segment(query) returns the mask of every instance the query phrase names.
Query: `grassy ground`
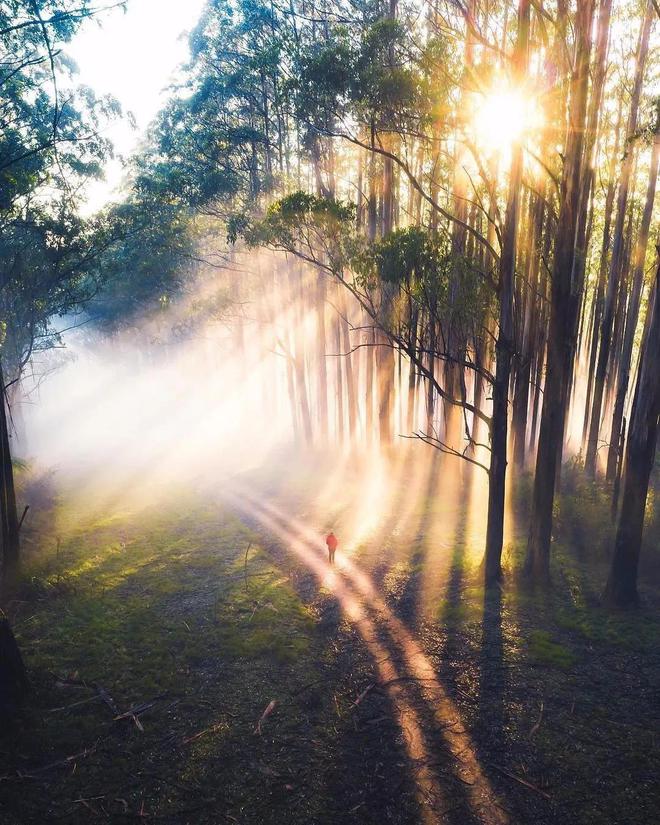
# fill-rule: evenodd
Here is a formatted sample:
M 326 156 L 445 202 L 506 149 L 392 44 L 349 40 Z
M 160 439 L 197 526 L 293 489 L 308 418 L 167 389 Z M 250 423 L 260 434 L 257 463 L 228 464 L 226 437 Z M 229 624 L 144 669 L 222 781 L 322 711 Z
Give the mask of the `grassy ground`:
M 512 824 L 577 822 L 581 825 L 649 825 L 660 811 L 659 622 L 654 603 L 633 617 L 605 614 L 595 600 L 605 567 L 570 550 L 568 516 L 558 544 L 554 592 L 542 598 L 519 593 L 511 582 L 496 596 L 485 596 L 461 536 L 439 557 L 430 556 L 419 525 L 414 532 L 375 527 L 350 553 L 385 603 L 379 605 L 358 588 L 347 569 L 339 570 L 339 583 L 354 592 L 375 629 L 374 639 L 407 684 L 398 698 L 381 683 L 375 654 L 342 609 L 331 581 L 320 584 L 295 554 L 268 521 L 208 498 L 180 495 L 150 508 L 94 511 L 69 497 L 46 501 L 31 514 L 30 559 L 17 600 L 11 606 L 12 622 L 30 674 L 32 691 L 19 719 L 0 739 L 0 822 L 21 823 L 153 820 L 174 823 L 250 823 L 421 822 L 425 803 L 419 792 L 421 766 L 411 760 L 397 718 L 397 702 L 405 701 L 432 746 L 432 767 L 443 790 L 441 821 L 459 825 L 493 821 L 469 804 L 469 782 L 445 747 L 433 692 L 414 678 L 391 622 L 401 620 L 432 666 L 462 720 L 482 769 Z M 311 504 L 314 470 L 285 485 L 262 475 L 248 479 L 264 500 L 322 530 Z M 353 494 L 336 499 L 332 517 L 341 538 Z M 435 568 L 441 568 L 433 598 L 424 597 Z M 430 519 L 433 500 L 421 508 Z

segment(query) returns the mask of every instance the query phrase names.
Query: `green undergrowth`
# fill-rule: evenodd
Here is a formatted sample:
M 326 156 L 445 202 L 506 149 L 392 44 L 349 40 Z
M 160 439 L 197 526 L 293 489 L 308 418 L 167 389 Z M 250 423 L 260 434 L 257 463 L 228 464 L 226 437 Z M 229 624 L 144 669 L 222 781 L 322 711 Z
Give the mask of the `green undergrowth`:
M 566 646 L 556 641 L 548 631 L 540 630 L 534 630 L 529 635 L 528 645 L 530 656 L 539 663 L 562 669 L 568 669 L 575 663 L 576 657 Z
M 222 592 L 216 602 L 215 613 L 220 645 L 228 655 L 240 657 L 271 656 L 281 663 L 294 661 L 309 650 L 311 636 L 314 626 L 314 619 L 308 608 L 303 605 L 290 585 L 287 578 L 275 568 L 264 553 L 257 548 L 249 556 L 247 565 L 241 560 L 244 569 L 232 586 Z
M 184 502 L 134 514 L 124 512 L 77 523 L 76 528 L 52 548 L 35 554 L 26 568 L 19 592 L 23 606 L 14 622 L 29 668 L 59 674 L 77 670 L 90 680 L 106 683 L 121 673 L 137 694 L 145 689 L 168 690 L 176 685 L 182 668 L 199 657 L 215 655 L 241 657 L 270 656 L 279 661 L 291 661 L 307 649 L 314 621 L 282 574 L 257 545 L 253 534 L 232 515 Z M 248 563 L 244 570 L 244 551 L 251 542 Z
M 259 544 L 259 538 L 236 517 L 213 504 L 201 505 L 191 497 L 181 497 L 146 508 L 95 514 L 59 500 L 49 522 L 54 529 L 34 538 L 15 600 L 9 607 L 12 624 L 28 670 L 31 689 L 12 736 L 0 738 L 0 776 L 13 776 L 16 770 L 35 770 L 91 748 L 95 754 L 79 763 L 74 774 L 59 767 L 38 775 L 33 797 L 24 797 L 12 782 L 7 807 L 0 803 L 0 822 L 36 822 L 53 805 L 62 821 L 87 821 L 90 811 L 74 800 L 104 793 L 110 817 L 121 814 L 124 806 L 106 793 L 108 787 L 136 815 L 146 794 L 149 815 L 177 817 L 177 791 L 163 792 L 134 779 L 155 759 L 167 785 L 179 786 L 179 797 L 216 798 L 215 762 L 226 747 L 235 750 L 242 737 L 252 734 L 256 720 L 270 699 L 306 682 L 314 668 L 309 651 L 315 637 L 315 618 L 301 602 L 283 572 Z M 121 713 L 144 702 L 155 704 L 143 717 L 144 735 L 130 722 L 113 723 L 111 710 L 93 694 L 97 687 L 108 693 Z M 183 743 L 184 752 L 171 764 L 169 741 Z M 264 788 L 249 791 L 250 804 L 258 805 Z M 245 793 L 245 781 L 239 777 L 235 782 L 236 798 Z M 186 737 L 210 731 L 188 743 Z M 231 771 L 242 770 L 238 759 Z

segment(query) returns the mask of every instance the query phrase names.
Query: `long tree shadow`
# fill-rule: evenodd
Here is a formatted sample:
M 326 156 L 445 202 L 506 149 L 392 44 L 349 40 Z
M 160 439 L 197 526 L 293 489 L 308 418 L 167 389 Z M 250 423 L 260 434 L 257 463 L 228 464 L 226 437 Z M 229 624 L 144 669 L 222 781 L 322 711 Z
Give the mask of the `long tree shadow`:
M 422 512 L 421 517 L 415 525 L 411 525 L 413 529 L 411 540 L 412 551 L 409 558 L 409 573 L 405 584 L 398 600 L 397 611 L 401 617 L 414 624 L 420 613 L 425 572 L 428 565 L 430 552 L 429 539 L 429 533 L 433 525 L 436 514 L 434 503 L 437 492 L 441 469 L 444 463 L 443 456 L 438 452 L 433 454 L 430 460 L 430 467 L 425 486 L 419 497 L 422 504 Z
M 504 695 L 505 691 L 504 649 L 502 625 L 502 591 L 500 587 L 485 589 L 483 604 L 483 614 L 481 624 L 481 644 L 479 652 L 479 663 L 476 736 L 480 753 L 492 762 L 495 756 L 499 757 L 499 764 L 506 763 L 509 744 L 506 738 L 506 725 Z
M 439 612 L 439 624 L 446 637 L 442 652 L 443 660 L 456 657 L 456 645 L 460 635 L 460 629 L 470 617 L 470 607 L 464 603 L 463 590 L 467 572 L 467 551 L 466 540 L 470 520 L 471 494 L 474 481 L 474 468 L 469 465 L 462 468 L 462 483 L 461 490 L 464 497 L 464 505 L 459 507 L 454 525 L 452 542 L 453 550 L 450 558 L 444 595 Z
M 500 825 L 509 821 L 499 804 L 479 763 L 457 708 L 419 644 L 402 621 L 393 614 L 368 576 L 346 557 L 337 572 L 332 571 L 334 590 L 351 625 L 357 633 L 376 670 L 376 684 L 385 691 L 390 703 L 390 717 L 395 720 L 405 751 L 409 775 L 413 781 L 420 814 L 418 822 L 433 823 Z M 316 532 L 272 506 L 233 495 L 232 499 L 240 510 L 255 513 L 266 529 L 278 536 L 300 560 L 314 570 L 321 581 L 329 573 Z

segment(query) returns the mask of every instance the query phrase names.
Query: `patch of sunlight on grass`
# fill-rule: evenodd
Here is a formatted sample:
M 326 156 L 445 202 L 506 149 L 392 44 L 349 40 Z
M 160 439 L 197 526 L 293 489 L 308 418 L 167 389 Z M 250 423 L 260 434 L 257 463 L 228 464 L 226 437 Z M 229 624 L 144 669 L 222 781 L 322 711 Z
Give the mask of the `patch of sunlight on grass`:
M 189 625 L 170 611 L 173 597 L 202 599 L 197 614 L 203 616 L 203 596 L 215 571 L 219 581 L 251 532 L 236 519 L 213 508 L 188 509 L 182 501 L 182 508 L 141 514 L 138 522 L 113 521 L 112 531 L 132 535 L 128 542 L 107 542 L 107 528 L 84 531 L 82 524 L 77 535 L 64 542 L 56 556 L 49 533 L 43 552 L 36 553 L 23 577 L 23 595 L 32 615 L 14 625 L 30 671 L 62 674 L 78 671 L 84 679 L 111 686 L 119 679 L 123 687 L 138 700 L 148 693 L 172 689 L 192 663 L 212 655 L 219 643 L 219 633 L 208 610 L 204 634 L 194 634 Z M 269 600 L 276 605 L 283 603 L 274 591 Z
M 300 600 L 286 578 L 273 568 L 258 549 L 249 570 L 247 589 L 244 581 L 238 579 L 216 604 L 216 619 L 221 619 L 218 639 L 222 652 L 236 657 L 249 658 L 270 655 L 281 663 L 289 662 L 308 650 L 315 621 L 313 614 Z M 255 560 L 258 564 L 255 572 Z
M 451 625 L 472 623 L 477 622 L 481 619 L 483 611 L 482 605 L 476 602 L 471 601 L 454 604 L 444 601 L 439 605 L 438 612 L 438 619 L 444 623 Z
M 396 592 L 402 584 L 406 582 L 412 572 L 415 571 L 419 572 L 422 568 L 422 562 L 413 565 L 408 561 L 399 561 L 394 564 L 387 572 L 383 580 L 383 588 L 385 592 Z
M 570 668 L 575 662 L 576 658 L 573 652 L 560 643 L 554 640 L 549 632 L 542 630 L 535 630 L 530 633 L 528 644 L 529 653 L 532 658 L 539 663 L 547 666 L 565 670 Z

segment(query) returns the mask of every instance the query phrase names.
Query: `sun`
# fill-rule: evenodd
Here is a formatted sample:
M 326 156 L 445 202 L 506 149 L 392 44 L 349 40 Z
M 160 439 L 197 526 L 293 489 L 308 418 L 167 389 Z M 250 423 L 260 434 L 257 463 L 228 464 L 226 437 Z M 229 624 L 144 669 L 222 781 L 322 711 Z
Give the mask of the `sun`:
M 521 140 L 533 130 L 542 125 L 542 115 L 535 101 L 520 91 L 511 89 L 502 89 L 493 91 L 477 98 L 474 105 L 474 113 L 472 127 L 476 143 L 488 154 L 506 154 L 517 140 Z

